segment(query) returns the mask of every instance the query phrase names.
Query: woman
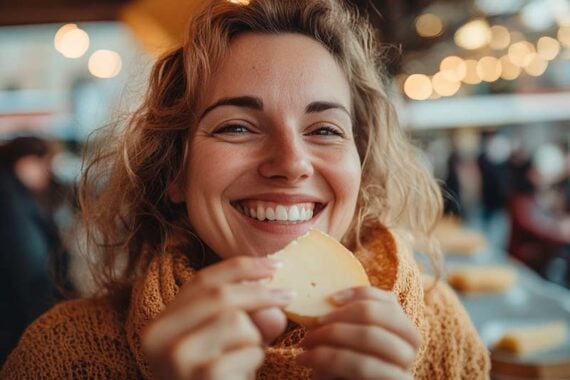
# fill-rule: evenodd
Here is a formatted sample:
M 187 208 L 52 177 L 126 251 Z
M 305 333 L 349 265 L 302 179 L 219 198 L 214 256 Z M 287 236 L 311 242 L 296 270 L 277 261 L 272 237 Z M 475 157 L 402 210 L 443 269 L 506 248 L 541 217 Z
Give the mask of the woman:
M 382 85 L 380 58 L 369 26 L 333 0 L 255 0 L 244 6 L 219 0 L 209 2 L 191 24 L 184 45 L 158 61 L 152 75 L 148 96 L 113 152 L 100 154 L 91 169 L 99 169 L 107 184 L 98 194 L 84 193 L 86 220 L 103 251 L 103 282 L 107 295 L 96 300 L 71 301 L 54 308 L 31 327 L 3 370 L 3 375 L 30 376 L 47 373 L 55 377 L 86 376 L 184 379 L 269 378 L 382 378 L 486 378 L 489 367 L 487 353 L 460 304 L 447 287 L 437 283 L 424 292 L 421 276 L 404 238 L 396 240 L 385 225 L 429 243 L 429 233 L 441 211 L 441 198 L 435 183 L 416 161 L 417 156 L 400 131 Z M 323 318 L 319 327 L 309 331 L 287 322 L 282 310 L 295 296 L 284 290 L 270 290 L 254 280 L 270 277 L 278 264 L 264 257 L 312 227 L 321 229 L 356 251 L 375 287 L 349 289 L 334 296 L 340 308 Z

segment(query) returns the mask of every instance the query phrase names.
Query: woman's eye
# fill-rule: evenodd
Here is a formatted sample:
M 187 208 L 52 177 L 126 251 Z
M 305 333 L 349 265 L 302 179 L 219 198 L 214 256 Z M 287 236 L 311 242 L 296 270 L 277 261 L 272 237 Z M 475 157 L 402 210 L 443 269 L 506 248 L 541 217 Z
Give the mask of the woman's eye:
M 310 132 L 309 135 L 326 136 L 338 136 L 343 137 L 344 135 L 342 131 L 337 128 L 336 128 L 329 126 L 322 126 Z
M 250 131 L 248 128 L 242 125 L 236 124 L 228 124 L 230 125 L 225 125 L 217 129 L 212 133 L 217 134 L 224 134 L 241 135 L 249 133 Z

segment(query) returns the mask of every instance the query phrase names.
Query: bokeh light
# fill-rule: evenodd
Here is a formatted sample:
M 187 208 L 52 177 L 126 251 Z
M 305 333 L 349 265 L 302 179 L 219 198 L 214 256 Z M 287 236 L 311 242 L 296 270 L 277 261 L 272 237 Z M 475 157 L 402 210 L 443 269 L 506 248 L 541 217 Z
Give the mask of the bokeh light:
M 58 51 L 67 58 L 78 58 L 84 55 L 89 47 L 89 36 L 83 29 L 78 28 L 76 24 L 65 24 L 56 33 L 54 40 L 54 45 L 57 51 Z
M 425 75 L 421 74 L 414 74 L 409 76 L 406 80 L 404 84 L 404 91 L 407 96 L 412 99 L 417 100 L 424 100 L 429 98 L 433 91 L 432 83 L 429 77 Z
M 557 35 L 558 39 L 563 46 L 567 48 L 570 48 L 570 25 L 564 25 L 559 28 Z
M 115 52 L 110 50 L 106 50 L 102 49 L 94 52 L 90 57 L 88 63 L 88 68 L 90 73 L 94 76 L 100 78 L 112 78 L 119 74 L 121 70 L 122 66 L 122 60 L 119 54 Z
M 529 64 L 533 57 L 536 52 L 534 45 L 527 41 L 521 41 L 513 44 L 509 47 L 508 51 L 508 55 L 512 63 L 518 66 L 523 67 Z
M 487 56 L 480 59 L 477 65 L 477 73 L 482 80 L 488 82 L 493 82 L 500 78 L 502 72 L 502 68 L 500 60 L 495 57 Z
M 523 68 L 528 75 L 537 77 L 543 74 L 546 70 L 548 66 L 548 62 L 542 58 L 537 54 L 533 54 L 528 64 Z
M 430 13 L 426 13 L 419 16 L 416 20 L 415 24 L 416 30 L 419 35 L 423 37 L 431 38 L 439 36 L 443 30 L 443 23 L 440 17 Z
M 471 59 L 465 61 L 466 73 L 465 77 L 462 80 L 464 83 L 473 85 L 481 82 L 481 78 L 477 72 L 477 67 L 478 61 Z
M 457 81 L 453 80 L 448 80 L 442 72 L 438 72 L 433 76 L 432 81 L 433 90 L 441 96 L 451 96 L 455 94 L 459 90 L 461 83 Z
M 556 58 L 560 51 L 560 43 L 556 39 L 546 36 L 539 38 L 537 45 L 537 52 L 540 57 L 545 60 L 552 60 Z
M 488 44 L 491 38 L 491 32 L 488 23 L 482 19 L 478 19 L 471 21 L 459 28 L 454 35 L 454 40 L 457 45 L 465 49 L 472 50 L 478 49 Z
M 497 25 L 490 28 L 491 37 L 489 43 L 490 47 L 495 50 L 500 50 L 504 49 L 508 47 L 511 41 L 511 35 L 508 29 L 502 26 Z
M 513 64 L 507 55 L 500 58 L 502 71 L 501 74 L 501 78 L 507 80 L 513 80 L 517 79 L 520 75 L 522 71 L 521 67 Z
M 458 82 L 464 79 L 466 74 L 466 68 L 465 61 L 461 58 L 457 56 L 449 56 L 442 60 L 440 64 L 440 71 L 446 80 Z
M 227 0 L 228 2 L 236 4 L 245 5 L 249 5 L 249 4 L 251 0 Z

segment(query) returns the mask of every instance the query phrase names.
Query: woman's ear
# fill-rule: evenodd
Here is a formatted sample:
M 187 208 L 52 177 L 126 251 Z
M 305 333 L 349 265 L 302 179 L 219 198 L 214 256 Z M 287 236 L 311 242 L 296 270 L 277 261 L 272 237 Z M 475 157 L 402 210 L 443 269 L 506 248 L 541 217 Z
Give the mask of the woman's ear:
M 180 180 L 178 179 L 170 183 L 167 190 L 167 194 L 171 202 L 175 203 L 176 204 L 182 203 L 185 201 L 184 192 L 181 185 Z

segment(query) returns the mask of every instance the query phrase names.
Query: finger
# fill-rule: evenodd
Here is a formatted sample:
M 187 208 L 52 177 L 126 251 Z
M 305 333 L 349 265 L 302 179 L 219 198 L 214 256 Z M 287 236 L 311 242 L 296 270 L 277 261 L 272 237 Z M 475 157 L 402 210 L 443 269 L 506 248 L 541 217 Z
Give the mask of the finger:
M 363 353 L 374 357 L 378 357 L 385 361 L 399 366 L 404 369 L 408 369 L 413 363 L 415 359 L 417 351 L 407 342 L 391 332 L 375 326 L 356 325 L 344 323 L 335 323 L 320 327 L 312 331 L 310 331 L 302 342 L 302 346 L 306 349 L 311 349 L 317 346 L 330 346 L 340 348 L 344 348 Z
M 414 348 L 418 349 L 421 343 L 421 336 L 416 327 L 409 318 L 403 311 L 398 303 L 379 302 L 376 300 L 358 300 L 353 302 L 349 303 L 322 317 L 318 321 L 319 324 L 328 324 L 338 322 L 345 322 L 355 324 L 375 325 L 390 331 L 404 339 L 411 344 Z
M 170 346 L 167 352 L 168 357 L 166 359 L 179 368 L 179 372 L 187 376 L 197 368 L 201 368 L 223 356 L 229 351 L 249 346 L 257 346 L 261 347 L 261 335 L 246 313 L 241 311 L 234 310 L 219 315 L 216 319 L 189 335 Z
M 186 298 L 192 298 L 206 289 L 218 286 L 222 284 L 249 281 L 255 281 L 270 277 L 283 264 L 279 261 L 264 257 L 255 257 L 241 256 L 228 259 L 214 265 L 207 267 L 199 272 L 195 277 L 184 285 L 180 292 Z
M 235 309 L 249 312 L 270 307 L 284 307 L 293 299 L 294 294 L 287 290 L 270 288 L 258 283 L 248 283 L 246 284 L 233 284 L 213 289 L 204 294 L 200 298 L 188 303 L 183 307 L 178 307 L 174 310 L 170 310 L 161 317 L 147 327 L 143 334 L 143 344 L 147 353 L 151 354 L 160 352 L 180 335 L 189 333 L 210 319 L 214 318 L 225 310 Z
M 338 292 L 334 293 L 331 297 L 331 301 L 337 305 L 343 305 L 349 302 L 357 300 L 375 300 L 388 303 L 397 302 L 395 294 L 393 292 L 380 289 L 370 286 L 363 287 L 356 287 L 344 289 Z
M 250 317 L 262 335 L 264 345 L 268 345 L 284 332 L 287 326 L 287 318 L 282 310 L 276 307 L 257 310 L 250 313 Z
M 367 355 L 344 349 L 327 346 L 320 346 L 297 356 L 296 360 L 298 364 L 312 368 L 321 373 L 325 373 L 329 375 L 343 378 L 356 379 L 412 379 L 411 374 L 399 367 L 382 361 Z
M 230 352 L 212 362 L 202 366 L 194 372 L 192 378 L 201 379 L 220 379 L 241 380 L 254 378 L 257 370 L 263 363 L 264 355 L 264 350 L 260 347 L 244 347 Z

